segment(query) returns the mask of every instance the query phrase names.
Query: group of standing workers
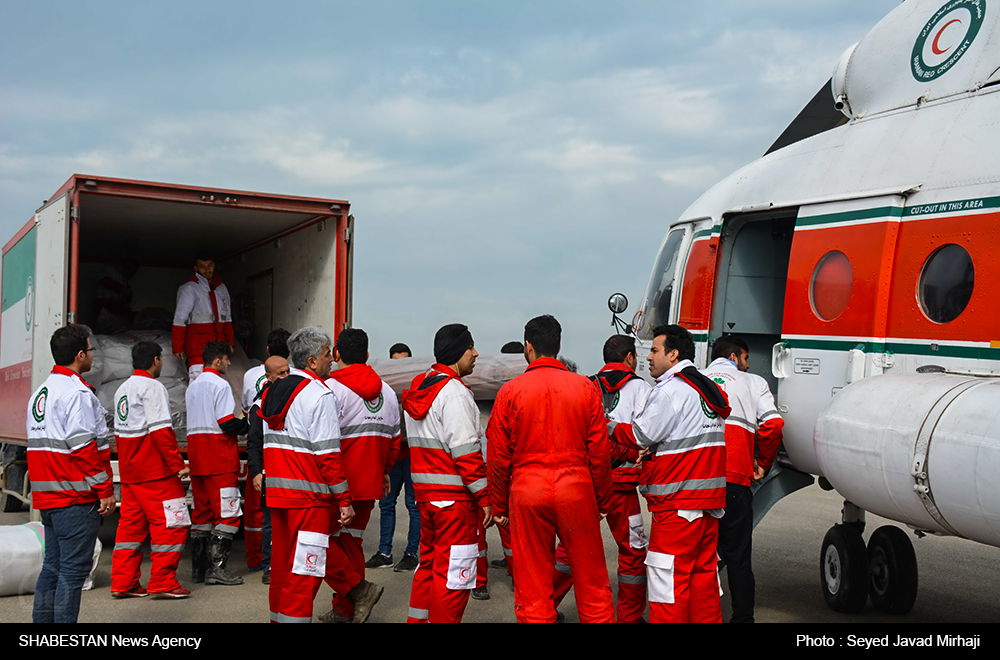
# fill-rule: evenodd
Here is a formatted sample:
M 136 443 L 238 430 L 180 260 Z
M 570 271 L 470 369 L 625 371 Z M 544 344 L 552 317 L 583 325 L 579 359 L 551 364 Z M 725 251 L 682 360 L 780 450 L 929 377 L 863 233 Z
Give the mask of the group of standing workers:
M 524 326 L 525 373 L 500 388 L 487 427 L 485 460 L 478 406 L 463 378 L 472 373 L 478 354 L 467 326 L 447 324 L 434 337 L 435 364 L 402 393 L 403 420 L 394 391 L 368 366 L 368 337 L 361 329 L 345 329 L 335 340 L 318 328 L 271 332 L 266 363 L 245 375 L 241 418 L 225 375 L 232 350 L 231 303 L 209 257 L 199 254 L 192 279 L 179 289 L 172 351 L 188 361 L 191 383 L 186 393 L 189 467 L 177 449 L 166 390 L 156 379 L 163 366 L 160 346 L 140 341 L 133 349 L 134 374 L 118 389 L 114 416 L 122 494 L 121 517 L 113 557 L 112 596 L 187 598 L 175 574 L 189 529 L 194 582 L 231 585 L 243 582 L 225 569 L 232 538 L 241 523 L 237 435 L 248 434 L 247 547 L 269 583 L 269 609 L 272 622 L 309 622 L 321 581 L 333 588 L 332 610 L 319 619 L 329 622 L 364 622 L 384 590 L 365 578 L 365 565 L 391 565 L 391 527 L 376 554 L 365 563 L 360 540 L 377 500 L 383 500 L 382 527 L 408 472 L 419 515 L 419 563 L 413 576 L 408 622 L 458 622 L 485 569 L 485 528 L 499 524 L 514 585 L 517 621 L 555 622 L 560 599 L 574 586 L 581 622 L 640 621 L 649 602 L 651 622 L 721 622 L 717 556 L 727 562 L 734 621 L 753 621 L 750 485 L 770 467 L 780 442 L 782 422 L 765 381 L 747 372 L 747 345 L 729 334 L 714 342 L 711 365 L 702 373 L 695 368 L 692 335 L 679 325 L 657 327 L 647 360 L 655 385 L 638 378 L 634 338 L 616 334 L 604 346 L 605 367 L 590 380 L 570 372 L 558 358 L 562 328 L 552 316 L 535 317 Z M 75 621 L 101 515 L 115 511 L 104 411 L 82 377 L 94 359 L 87 327 L 70 325 L 55 332 L 50 344 L 56 367 L 28 404 L 29 465 L 35 508 L 41 509 L 47 543 L 33 609 L 35 622 Z M 617 612 L 613 603 L 599 520 L 606 519 L 619 551 Z M 150 536 L 152 572 L 146 588 L 139 583 L 140 547 Z M 189 517 L 181 478 L 191 475 L 194 511 Z M 646 534 L 636 487 L 652 512 L 652 529 Z M 401 428 L 406 432 L 410 465 L 400 466 Z M 405 559 L 417 562 L 413 524 Z

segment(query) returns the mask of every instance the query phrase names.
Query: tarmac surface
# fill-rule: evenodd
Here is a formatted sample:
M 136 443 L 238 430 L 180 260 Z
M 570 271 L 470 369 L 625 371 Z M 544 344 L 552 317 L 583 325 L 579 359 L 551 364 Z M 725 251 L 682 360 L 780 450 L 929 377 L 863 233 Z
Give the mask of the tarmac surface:
M 914 609 L 904 616 L 892 616 L 876 611 L 869 602 L 861 613 L 851 616 L 830 611 L 823 600 L 819 579 L 820 546 L 827 529 L 840 520 L 841 499 L 835 493 L 825 492 L 815 485 L 795 493 L 776 504 L 754 533 L 754 561 L 757 587 L 756 616 L 757 622 L 840 623 L 979 623 L 1000 621 L 1000 549 L 956 538 L 916 538 L 904 528 L 913 539 L 918 562 L 920 587 Z M 190 584 L 190 556 L 185 554 L 178 574 L 182 584 L 192 590 L 192 598 L 182 600 L 112 599 L 109 591 L 112 550 L 118 514 L 105 521 L 99 537 L 104 547 L 96 573 L 94 589 L 83 593 L 80 622 L 140 624 L 161 623 L 264 623 L 268 621 L 267 586 L 261 583 L 261 573 L 247 573 L 241 538 L 236 541 L 229 565 L 245 578 L 242 586 L 211 586 Z M 489 576 L 490 601 L 469 600 L 463 622 L 482 623 L 515 623 L 513 591 L 505 570 L 490 568 Z M 369 619 L 371 623 L 405 622 L 412 572 L 396 573 L 390 568 L 368 570 L 368 579 L 385 587 L 385 592 Z M 31 622 L 32 594 L 0 597 L 0 622 L 11 624 Z M 407 519 L 401 498 L 398 509 L 394 559 L 399 559 L 405 543 Z M 376 550 L 378 539 L 378 510 L 377 506 L 364 539 L 366 558 Z M 612 589 L 616 589 L 616 549 L 607 527 L 603 526 Z M 27 509 L 19 513 L 0 513 L 0 525 L 17 525 L 29 521 Z M 330 588 L 324 585 L 316 598 L 314 617 L 329 610 Z M 572 590 L 560 608 L 569 623 L 579 621 Z M 490 560 L 503 555 L 495 529 L 488 531 Z M 869 513 L 865 539 L 882 524 L 891 524 Z M 0 546 L 0 578 L 10 579 L 3 575 L 4 551 Z M 728 596 L 723 596 L 723 616 L 729 618 Z M 147 545 L 143 568 L 144 582 L 149 569 Z

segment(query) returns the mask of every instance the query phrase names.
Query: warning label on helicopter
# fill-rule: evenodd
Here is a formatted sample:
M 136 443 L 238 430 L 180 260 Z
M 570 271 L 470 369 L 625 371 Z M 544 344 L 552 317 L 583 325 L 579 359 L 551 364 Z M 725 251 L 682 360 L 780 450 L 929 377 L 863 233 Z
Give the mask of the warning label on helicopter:
M 820 374 L 820 359 L 816 358 L 794 358 L 794 373 L 797 374 L 816 375 Z

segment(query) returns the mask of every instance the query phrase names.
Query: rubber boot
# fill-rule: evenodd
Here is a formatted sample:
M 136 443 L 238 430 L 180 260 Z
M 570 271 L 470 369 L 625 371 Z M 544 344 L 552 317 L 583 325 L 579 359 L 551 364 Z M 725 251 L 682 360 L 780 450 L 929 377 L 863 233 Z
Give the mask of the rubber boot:
M 191 536 L 189 544 L 191 548 L 192 558 L 192 582 L 197 583 L 204 583 L 206 574 L 208 567 L 208 542 L 209 540 L 207 536 Z
M 243 584 L 243 578 L 226 572 L 226 567 L 232 543 L 231 539 L 213 534 L 208 545 L 208 554 L 209 566 L 205 578 L 205 584 L 238 585 Z

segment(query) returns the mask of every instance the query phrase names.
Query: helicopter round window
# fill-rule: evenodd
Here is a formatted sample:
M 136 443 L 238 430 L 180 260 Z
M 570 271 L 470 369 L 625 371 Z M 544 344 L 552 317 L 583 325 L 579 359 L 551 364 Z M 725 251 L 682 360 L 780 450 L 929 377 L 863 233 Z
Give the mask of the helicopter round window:
M 972 296 L 975 274 L 972 260 L 968 252 L 961 246 L 954 244 L 948 244 L 937 249 L 928 257 L 922 269 L 918 283 L 918 297 L 923 313 L 932 321 L 939 323 L 947 323 L 955 319 L 965 310 Z
M 850 299 L 853 283 L 853 271 L 849 258 L 843 253 L 839 251 L 830 251 L 821 258 L 813 271 L 810 289 L 810 301 L 814 314 L 822 320 L 830 321 L 838 317 L 846 308 Z

